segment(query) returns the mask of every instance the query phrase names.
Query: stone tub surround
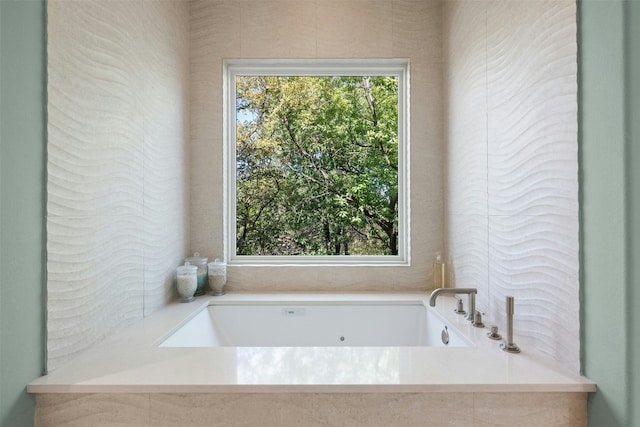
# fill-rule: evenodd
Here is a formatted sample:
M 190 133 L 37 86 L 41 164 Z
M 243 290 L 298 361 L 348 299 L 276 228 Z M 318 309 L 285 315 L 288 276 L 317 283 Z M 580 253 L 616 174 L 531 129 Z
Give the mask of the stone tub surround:
M 321 427 L 326 426 L 364 427 L 461 426 L 470 427 L 509 426 L 527 427 L 586 426 L 586 400 L 583 393 L 434 393 L 272 393 L 106 394 L 41 394 L 37 396 L 36 424 L 40 427 L 81 427 L 99 425 L 116 425 L 120 427 L 199 426 Z
M 218 297 L 204 296 L 189 304 L 172 303 L 118 335 L 110 337 L 52 373 L 29 384 L 28 391 L 36 394 L 36 426 L 69 427 L 93 425 L 146 426 L 303 426 L 307 427 L 336 426 L 474 426 L 517 425 L 521 427 L 587 426 L 586 393 L 595 391 L 594 383 L 569 371 L 551 359 L 535 355 L 533 348 L 515 336 L 524 353 L 516 355 L 507 354 L 498 349 L 499 343 L 485 338 L 487 330 L 474 328 L 453 312 L 455 298 L 444 296 L 438 298 L 436 311 L 476 344 L 468 348 L 381 347 L 161 348 L 156 346 L 181 325 L 207 306 L 210 301 L 389 301 L 428 301 L 428 294 L 401 293 L 333 294 L 254 294 L 233 293 Z
M 583 393 L 595 391 L 595 385 L 587 379 L 569 371 L 551 359 L 535 354 L 535 349 L 517 336 L 513 338 L 524 351 L 515 356 L 498 350 L 499 343 L 486 338 L 487 329 L 474 328 L 460 316 L 453 314 L 454 298 L 440 296 L 437 303 L 436 311 L 474 343 L 474 347 L 462 348 L 420 347 L 271 347 L 163 348 L 156 346 L 181 325 L 207 306 L 212 299 L 219 301 L 287 301 L 293 302 L 316 301 L 423 301 L 428 304 L 428 293 L 354 293 L 350 294 L 278 293 L 233 293 L 218 297 L 204 296 L 189 304 L 173 303 L 139 322 L 123 332 L 108 338 L 48 375 L 40 378 L 28 385 L 28 392 L 37 394 L 100 393 L 303 393 L 492 393 L 519 392 L 542 393 Z M 490 325 L 492 320 L 485 317 L 485 324 Z

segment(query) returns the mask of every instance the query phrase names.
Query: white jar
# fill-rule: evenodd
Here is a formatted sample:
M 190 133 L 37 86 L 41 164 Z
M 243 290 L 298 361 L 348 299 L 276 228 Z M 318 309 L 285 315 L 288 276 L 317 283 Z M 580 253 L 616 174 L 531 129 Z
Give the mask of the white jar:
M 214 262 L 208 264 L 208 270 L 209 284 L 212 290 L 212 295 L 216 296 L 225 294 L 225 287 L 227 279 L 226 270 L 226 263 L 216 258 Z
M 200 256 L 200 255 L 197 251 L 192 257 L 188 257 L 184 260 L 191 265 L 197 266 L 197 288 L 194 296 L 199 296 L 205 294 L 207 286 L 207 266 L 208 258 Z
M 197 266 L 191 265 L 187 262 L 183 266 L 179 266 L 176 271 L 176 286 L 181 302 L 190 302 L 194 300 L 194 295 L 197 288 Z

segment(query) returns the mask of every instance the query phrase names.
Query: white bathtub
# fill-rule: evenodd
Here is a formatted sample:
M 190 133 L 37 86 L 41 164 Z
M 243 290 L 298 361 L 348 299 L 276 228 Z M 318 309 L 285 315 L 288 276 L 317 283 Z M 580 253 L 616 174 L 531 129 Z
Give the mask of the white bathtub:
M 181 326 L 167 338 L 161 342 L 160 347 L 282 347 L 387 346 L 447 346 L 458 347 L 469 346 L 470 342 L 441 317 L 433 308 L 424 306 L 423 301 L 348 301 L 268 301 L 247 301 L 243 302 L 213 302 Z
M 188 304 L 175 303 L 159 310 L 121 333 L 105 339 L 68 364 L 32 382 L 28 387 L 29 393 L 214 393 L 403 393 L 590 392 L 595 390 L 593 383 L 541 356 L 520 336 L 514 337 L 523 350 L 519 355 L 500 351 L 500 342 L 487 339 L 487 328 L 476 328 L 453 311 L 457 300 L 448 296 L 439 296 L 436 307 L 428 307 L 429 294 L 423 293 L 228 293 L 219 297 L 203 296 Z M 446 326 L 451 341 L 446 347 L 439 337 Z
M 487 328 L 476 328 L 454 312 L 456 298 L 440 296 L 436 308 L 428 307 L 428 293 L 315 294 L 311 293 L 232 293 L 216 297 L 200 296 L 191 304 L 172 303 L 117 335 L 105 339 L 68 364 L 28 384 L 28 392 L 37 394 L 38 413 L 51 420 L 59 420 L 58 414 L 70 414 L 91 424 L 113 424 L 115 415 L 129 424 L 205 425 L 213 420 L 220 425 L 410 425 L 471 425 L 474 421 L 501 420 L 510 425 L 586 425 L 586 397 L 586 393 L 595 391 L 595 384 L 537 354 L 522 336 L 515 337 L 523 352 L 514 355 L 500 350 L 500 342 L 487 339 Z M 450 336 L 449 349 L 440 341 L 440 333 L 446 326 Z M 96 404 L 109 406 L 110 411 L 98 411 Z
M 515 340 L 523 350 L 519 355 L 500 351 L 499 342 L 486 338 L 487 329 L 473 327 L 461 316 L 454 314 L 455 297 L 439 296 L 435 309 L 428 306 L 428 294 L 282 294 L 230 294 L 217 297 L 199 297 L 191 304 L 172 303 L 122 333 L 107 338 L 70 363 L 32 382 L 26 390 L 37 395 L 37 419 L 60 424 L 61 417 L 88 420 L 87 424 L 113 424 L 116 420 L 129 425 L 239 425 L 469 425 L 500 420 L 505 425 L 586 426 L 587 393 L 595 391 L 595 384 L 543 357 L 536 356 L 534 348 L 518 335 Z M 444 326 L 450 331 L 450 346 L 470 344 L 447 349 L 438 338 Z

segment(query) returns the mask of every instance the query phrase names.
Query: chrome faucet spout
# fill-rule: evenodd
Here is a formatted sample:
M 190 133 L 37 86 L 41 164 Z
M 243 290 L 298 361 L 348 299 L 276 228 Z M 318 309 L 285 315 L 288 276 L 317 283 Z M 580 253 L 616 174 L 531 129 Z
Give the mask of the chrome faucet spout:
M 429 303 L 430 307 L 435 307 L 437 297 L 441 294 L 468 294 L 468 304 L 469 312 L 466 318 L 468 320 L 472 323 L 472 325 L 480 327 L 483 323 L 476 324 L 476 319 L 475 296 L 477 293 L 477 288 L 438 288 L 433 291 L 430 296 Z
M 431 293 L 429 301 L 429 305 L 433 307 L 436 305 L 436 301 L 437 297 L 441 294 L 468 294 L 469 296 L 477 294 L 477 288 L 438 288 Z

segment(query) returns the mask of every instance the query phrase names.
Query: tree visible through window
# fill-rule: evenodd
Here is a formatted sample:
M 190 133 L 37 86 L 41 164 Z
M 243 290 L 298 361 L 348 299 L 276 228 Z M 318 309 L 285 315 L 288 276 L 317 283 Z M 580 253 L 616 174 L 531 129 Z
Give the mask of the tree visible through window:
M 304 76 L 236 75 L 235 80 L 236 106 L 236 168 L 235 199 L 236 255 L 398 255 L 398 78 L 394 76 Z

